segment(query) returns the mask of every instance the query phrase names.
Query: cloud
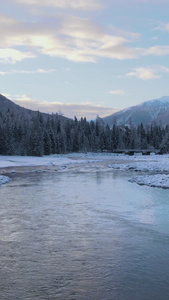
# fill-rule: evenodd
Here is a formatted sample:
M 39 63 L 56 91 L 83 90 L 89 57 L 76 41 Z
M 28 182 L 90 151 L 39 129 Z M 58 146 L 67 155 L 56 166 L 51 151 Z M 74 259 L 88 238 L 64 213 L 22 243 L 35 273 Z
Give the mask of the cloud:
M 161 56 L 165 55 L 169 55 L 169 46 L 153 46 L 155 47 L 151 47 L 145 50 L 144 50 L 143 54 L 144 56 L 147 55 Z
M 39 7 L 46 7 L 61 8 L 65 9 L 66 8 L 76 9 L 85 10 L 94 10 L 101 9 L 102 7 L 102 6 L 98 1 L 92 0 L 47 0 L 49 1 L 43 0 L 14 0 L 14 2 L 24 5 L 34 6 Z
M 110 93 L 108 94 L 117 95 L 124 95 L 125 94 L 123 90 L 112 90 L 108 92 Z
M 27 58 L 34 58 L 35 56 L 34 54 L 27 52 L 22 52 L 18 50 L 9 48 L 2 48 L 4 49 L 0 49 L 0 63 L 6 63 L 13 64 Z
M 140 33 L 125 31 L 127 30 L 122 29 L 112 26 L 110 26 L 111 31 L 119 35 L 124 37 L 128 37 L 134 39 L 140 38 L 141 36 L 141 34 Z
M 54 57 L 60 57 L 75 62 L 95 62 L 100 58 L 105 58 L 122 60 L 129 59 L 135 59 L 144 56 L 151 55 L 160 56 L 169 54 L 169 46 L 156 46 L 148 48 L 133 48 L 129 46 L 131 35 L 133 39 L 138 37 L 138 34 L 131 33 L 130 39 L 119 35 L 112 35 L 108 33 L 105 28 L 97 26 L 86 18 L 82 18 L 75 16 L 58 14 L 55 17 L 45 18 L 38 22 L 33 22 L 17 21 L 13 19 L 4 17 L 5 16 L 0 17 L 0 27 L 1 37 L 0 41 L 1 53 L 1 58 L 0 62 L 13 63 L 26 58 L 35 57 L 39 54 L 38 53 Z M 14 48 L 24 49 L 25 53 L 15 49 Z M 129 37 L 129 32 L 125 33 Z M 27 53 L 28 49 L 32 51 Z
M 46 55 L 60 57 L 76 62 L 95 62 L 100 57 L 104 57 L 116 59 L 128 59 L 137 57 L 138 55 L 135 50 L 127 47 L 128 40 L 122 37 L 110 35 L 102 28 L 100 28 L 85 18 L 82 18 L 69 15 L 57 15 L 56 17 L 50 20 L 46 19 L 35 23 L 16 21 L 12 19 L 3 17 L 0 21 L 0 25 L 3 30 L 1 30 L 0 48 L 11 47 L 23 47 L 31 49 L 37 55 L 38 52 Z M 25 54 L 23 54 L 24 58 Z
M 122 5 L 126 4 L 128 6 L 129 4 L 132 5 L 132 8 L 136 7 L 138 7 L 136 8 L 141 7 L 137 5 L 139 4 L 154 5 L 152 6 L 156 5 L 159 6 L 157 5 L 161 6 L 163 4 L 168 4 L 168 0 L 126 0 L 128 1 L 124 0 L 113 0 L 113 4 L 115 5 L 116 4 Z
M 77 118 L 86 117 L 88 120 L 95 119 L 98 114 L 101 118 L 102 117 L 109 115 L 117 111 L 118 110 L 109 107 L 105 107 L 100 105 L 94 105 L 88 102 L 86 103 L 75 104 L 67 103 L 56 102 L 52 102 L 33 100 L 27 95 L 22 95 L 11 96 L 4 93 L 3 95 L 5 95 L 14 102 L 19 105 L 29 109 L 36 110 L 47 113 L 55 113 L 62 112 L 66 117 L 73 118 L 74 118 L 75 115 Z
M 158 30 L 165 31 L 169 32 L 169 23 L 166 23 L 160 22 L 160 25 L 156 27 L 155 26 L 155 30 Z
M 11 95 L 7 93 L 2 93 L 4 92 L 0 93 L 7 98 L 10 99 L 11 97 Z
M 126 74 L 126 76 L 131 77 L 137 77 L 138 79 L 147 80 L 153 79 L 157 79 L 161 77 L 162 76 L 158 74 L 161 73 L 169 73 L 169 68 L 167 68 L 163 66 L 153 66 L 149 67 L 142 67 L 133 69 L 132 71 Z
M 158 40 L 158 37 L 155 36 L 150 39 L 152 40 Z
M 45 74 L 51 73 L 56 71 L 56 69 L 45 69 L 29 70 L 17 70 L 13 69 L 9 71 L 0 71 L 0 75 L 5 75 L 20 74 L 34 74 L 38 73 Z

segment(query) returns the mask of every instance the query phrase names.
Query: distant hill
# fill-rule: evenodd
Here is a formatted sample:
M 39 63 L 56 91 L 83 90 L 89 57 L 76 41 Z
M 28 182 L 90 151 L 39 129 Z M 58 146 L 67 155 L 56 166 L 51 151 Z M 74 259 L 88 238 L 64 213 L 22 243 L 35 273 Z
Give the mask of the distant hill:
M 28 112 L 29 110 L 23 108 L 18 105 L 17 105 L 10 100 L 8 99 L 4 96 L 0 94 L 0 112 L 5 113 L 9 111 L 10 110 L 14 111 L 15 113 L 20 112 L 26 111 Z
M 16 104 L 1 94 L 0 95 L 0 113 L 6 113 L 10 111 L 10 113 L 12 113 L 16 115 L 24 115 L 26 117 L 32 117 L 37 115 L 38 111 L 30 110 L 32 109 L 27 109 Z M 61 115 L 58 115 L 58 117 L 64 124 L 64 122 L 69 119 Z M 40 112 L 44 119 L 48 118 L 52 114 L 44 113 Z
M 117 150 L 132 149 L 151 149 L 160 151 L 160 153 L 169 153 L 169 143 L 168 139 L 169 133 L 169 125 L 163 129 L 159 126 L 152 126 L 151 131 L 148 126 L 141 125 L 128 127 L 122 126 L 114 126 L 112 130 L 107 126 L 105 127 L 102 119 L 98 117 L 95 121 L 88 122 L 85 118 L 78 119 L 73 120 L 57 114 L 47 114 L 27 109 L 15 104 L 4 96 L 0 95 L 0 155 L 17 155 L 40 156 L 54 154 L 62 154 L 72 152 L 113 152 Z M 143 103 L 143 104 L 121 111 L 107 118 L 110 122 L 110 127 L 116 119 L 116 124 L 124 123 L 125 124 L 132 122 L 136 124 L 142 123 L 147 124 L 154 120 L 158 121 L 162 120 L 163 124 L 168 123 L 169 109 L 169 97 L 163 97 L 163 98 Z
M 162 125 L 165 125 L 169 123 L 169 96 L 163 96 L 165 97 L 144 102 L 142 104 L 135 106 L 130 107 L 115 113 L 109 116 L 103 118 L 104 123 L 110 125 L 108 126 L 112 127 L 115 121 L 117 125 L 125 124 L 126 125 L 131 123 L 135 125 L 137 125 L 141 123 L 143 123 L 143 125 L 149 124 L 153 122 L 160 123 L 160 121 Z

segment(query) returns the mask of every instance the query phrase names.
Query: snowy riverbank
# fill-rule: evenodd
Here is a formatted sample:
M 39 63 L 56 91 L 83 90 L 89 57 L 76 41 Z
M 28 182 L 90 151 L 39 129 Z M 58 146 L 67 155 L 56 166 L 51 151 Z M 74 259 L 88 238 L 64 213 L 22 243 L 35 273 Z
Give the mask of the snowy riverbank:
M 58 155 L 54 155 L 39 157 L 13 156 L 0 156 L 0 184 L 5 183 L 9 181 L 9 177 L 3 175 L 7 175 L 14 174 L 18 172 L 26 173 L 31 172 L 43 172 L 56 171 L 61 172 L 70 171 L 90 172 L 103 171 L 103 172 L 107 171 L 111 172 L 112 170 L 131 171 L 139 172 L 141 175 L 131 178 L 130 181 L 143 185 L 154 186 L 158 187 L 169 188 L 169 155 L 149 155 L 151 156 L 137 155 L 133 156 L 104 153 L 100 154 L 101 153 L 70 153 L 72 154 Z
M 0 185 L 3 184 L 8 183 L 10 180 L 11 179 L 7 176 L 0 175 Z
M 153 187 L 169 188 L 169 155 L 161 155 L 147 156 L 143 156 L 139 155 L 141 156 L 136 156 L 134 157 L 134 161 L 122 164 L 110 164 L 109 167 L 115 170 L 129 171 L 133 171 L 141 173 L 141 175 L 135 176 L 128 181 L 135 183 L 136 183 L 140 185 L 145 185 Z

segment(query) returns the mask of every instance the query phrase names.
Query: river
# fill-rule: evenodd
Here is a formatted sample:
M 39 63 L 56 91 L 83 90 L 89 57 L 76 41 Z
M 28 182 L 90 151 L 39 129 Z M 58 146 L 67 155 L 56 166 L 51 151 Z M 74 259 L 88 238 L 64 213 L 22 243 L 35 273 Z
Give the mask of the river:
M 14 175 L 11 182 L 0 187 L 0 300 L 9 300 L 94 300 L 169 300 L 169 203 L 168 190 L 141 186 L 128 182 L 131 174 L 120 171 L 111 172 L 97 172 L 47 173 Z

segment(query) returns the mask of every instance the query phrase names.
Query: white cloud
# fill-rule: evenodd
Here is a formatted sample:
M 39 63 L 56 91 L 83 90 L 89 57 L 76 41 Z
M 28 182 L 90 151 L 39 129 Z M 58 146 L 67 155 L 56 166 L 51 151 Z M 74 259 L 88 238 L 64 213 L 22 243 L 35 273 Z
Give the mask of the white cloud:
M 11 98 L 11 95 L 10 94 L 1 92 L 2 95 L 9 99 Z
M 108 92 L 110 93 L 108 94 L 117 95 L 124 95 L 125 94 L 123 90 L 112 90 Z
M 158 66 L 144 67 L 136 68 L 134 69 L 130 72 L 126 74 L 126 76 L 131 77 L 138 77 L 136 78 L 144 80 L 157 79 L 161 77 L 162 76 L 158 73 L 169 73 L 169 68 L 167 68 L 163 66 L 160 66 L 156 65 Z
M 0 71 L 0 75 L 5 75 L 20 74 L 34 74 L 39 73 L 46 74 L 51 73 L 56 71 L 56 69 L 45 69 L 29 70 L 19 70 L 13 69 L 9 71 Z
M 137 39 L 141 37 L 141 34 L 140 33 L 127 31 L 123 29 L 118 28 L 113 26 L 110 26 L 111 31 L 117 34 L 118 35 L 125 37 L 128 37 L 132 39 Z
M 59 15 L 51 20 L 43 21 L 40 23 L 18 22 L 12 19 L 2 17 L 0 24 L 3 29 L 1 33 L 0 47 L 16 47 L 20 46 L 34 50 L 37 56 L 37 52 L 52 56 L 62 57 L 75 62 L 95 62 L 98 57 L 105 57 L 119 59 L 134 58 L 138 56 L 135 50 L 127 47 L 128 40 L 122 37 L 107 34 L 105 30 L 95 25 L 87 19 L 68 15 L 66 16 Z
M 158 37 L 155 36 L 150 39 L 152 40 L 158 40 Z
M 87 10 L 94 10 L 101 9 L 102 7 L 102 5 L 98 2 L 100 1 L 92 0 L 39 0 L 14 0 L 14 2 L 24 5 L 34 6 L 41 7 L 46 7 L 61 8 L 65 9 L 66 8 L 76 9 Z
M 153 55 L 158 56 L 169 55 L 169 46 L 153 46 L 155 47 L 151 47 L 145 50 L 144 49 L 143 55 Z
M 155 28 L 155 30 L 158 30 L 165 31 L 169 32 L 169 23 L 166 23 L 160 22 L 160 25 Z
M 89 102 L 76 104 L 56 102 L 52 102 L 33 100 L 27 95 L 19 95 L 13 96 L 15 97 L 5 94 L 3 95 L 7 95 L 9 99 L 10 99 L 17 104 L 26 108 L 34 110 L 38 110 L 42 112 L 51 113 L 57 113 L 61 111 L 66 117 L 74 118 L 75 115 L 77 118 L 86 117 L 88 120 L 95 119 L 98 114 L 101 117 L 107 116 L 117 111 L 116 109 L 99 105 L 94 105 L 90 103 Z
M 169 46 L 156 46 L 148 48 L 133 48 L 129 46 L 130 40 L 122 36 L 108 34 L 105 29 L 94 24 L 87 19 L 69 15 L 62 15 L 60 14 L 50 19 L 45 19 L 36 23 L 17 21 L 3 16 L 0 19 L 1 34 L 0 45 L 1 49 L 0 62 L 13 63 L 17 61 L 20 61 L 25 58 L 37 56 L 39 53 L 54 57 L 61 57 L 68 60 L 76 62 L 95 62 L 100 58 L 106 58 L 122 60 L 127 59 L 135 59 L 144 56 L 151 55 L 160 56 L 169 54 Z M 132 39 L 137 38 L 137 34 L 131 33 Z M 22 47 L 25 51 L 16 50 L 17 47 Z M 33 53 L 26 52 L 29 48 Z M 125 33 L 129 36 L 131 34 Z
M 26 52 L 22 52 L 18 50 L 9 48 L 3 48 L 1 49 L 0 50 L 0 63 L 8 63 L 13 64 L 27 58 L 34 58 L 35 56 L 34 54 Z

